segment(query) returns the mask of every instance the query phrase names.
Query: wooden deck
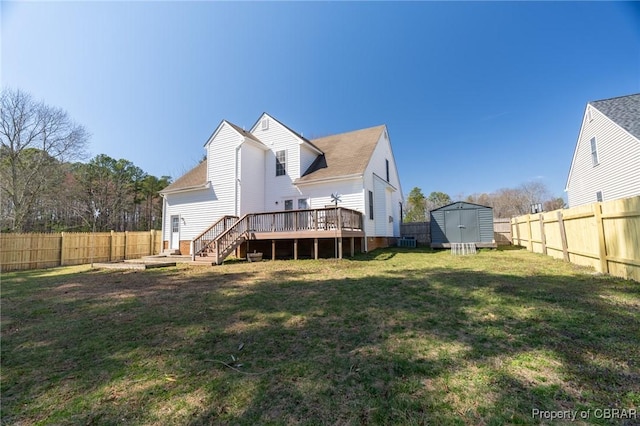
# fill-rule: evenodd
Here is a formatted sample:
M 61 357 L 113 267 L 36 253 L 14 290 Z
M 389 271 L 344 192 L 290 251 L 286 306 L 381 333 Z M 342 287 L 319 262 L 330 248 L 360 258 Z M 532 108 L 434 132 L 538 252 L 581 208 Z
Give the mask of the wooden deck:
M 355 245 L 355 239 L 360 239 L 365 237 L 363 225 L 363 216 L 361 212 L 340 207 L 325 207 L 327 208 L 257 213 L 246 214 L 241 219 L 229 216 L 223 218 L 195 239 L 193 243 L 194 251 L 193 257 L 215 255 L 215 263 L 221 263 L 227 255 L 243 244 L 253 241 L 271 241 L 272 252 L 274 257 L 276 250 L 276 241 L 292 240 L 293 258 L 297 258 L 297 249 L 299 241 L 311 240 L 313 244 L 313 257 L 318 257 L 318 240 L 335 239 L 338 246 L 338 256 L 342 258 L 342 241 L 346 238 L 352 255 Z

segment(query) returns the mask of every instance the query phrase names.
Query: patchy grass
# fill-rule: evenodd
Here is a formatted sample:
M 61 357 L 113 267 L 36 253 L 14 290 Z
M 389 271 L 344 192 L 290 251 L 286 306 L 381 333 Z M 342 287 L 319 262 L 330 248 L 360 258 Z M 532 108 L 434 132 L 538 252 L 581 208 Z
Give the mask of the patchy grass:
M 82 267 L 2 274 L 2 424 L 11 424 L 379 424 L 536 424 L 550 421 L 532 417 L 532 410 L 592 410 L 584 422 L 599 424 L 639 424 L 639 419 L 604 419 L 593 415 L 604 409 L 638 409 L 640 405 L 640 283 L 593 275 L 586 270 L 523 250 L 483 251 L 474 256 L 452 257 L 448 252 L 390 249 L 341 261 L 280 261 L 248 264 L 238 262 L 216 267 L 182 267 L 143 271 L 89 271 Z

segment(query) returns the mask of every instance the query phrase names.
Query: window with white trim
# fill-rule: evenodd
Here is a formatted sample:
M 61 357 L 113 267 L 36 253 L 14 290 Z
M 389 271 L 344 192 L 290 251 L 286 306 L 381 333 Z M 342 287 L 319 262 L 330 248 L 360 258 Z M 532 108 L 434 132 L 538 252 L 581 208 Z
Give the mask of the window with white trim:
M 596 137 L 594 136 L 590 141 L 591 154 L 592 162 L 593 166 L 597 166 L 599 163 L 597 149 Z
M 603 200 L 603 198 L 602 191 L 597 191 L 596 194 L 596 201 L 598 202 L 602 202 Z
M 276 176 L 281 176 L 286 175 L 286 150 L 276 151 Z
M 368 191 L 369 199 L 369 219 L 372 220 L 374 219 L 374 198 L 373 191 Z

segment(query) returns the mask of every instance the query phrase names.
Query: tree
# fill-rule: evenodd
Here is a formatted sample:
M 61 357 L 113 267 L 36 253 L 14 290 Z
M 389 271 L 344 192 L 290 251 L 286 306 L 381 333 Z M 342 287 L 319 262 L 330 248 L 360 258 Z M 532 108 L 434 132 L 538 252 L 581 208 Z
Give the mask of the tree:
M 61 168 L 65 161 L 82 157 L 89 137 L 84 127 L 73 122 L 64 110 L 35 101 L 29 94 L 19 90 L 3 89 L 0 96 L 0 189 L 3 200 L 3 221 L 14 233 L 28 230 L 27 223 L 33 219 L 35 210 L 44 206 L 47 192 L 58 186 L 63 175 Z
M 426 198 L 421 189 L 417 187 L 414 187 L 407 196 L 407 200 L 404 218 L 404 222 L 419 222 L 427 220 Z
M 427 210 L 430 211 L 438 208 L 452 203 L 451 197 L 445 193 L 435 191 L 431 193 L 427 199 Z
M 566 204 L 564 199 L 561 197 L 556 197 L 558 198 L 553 198 L 548 200 L 544 202 L 543 207 L 544 211 L 550 211 L 555 210 L 562 209 L 566 208 Z

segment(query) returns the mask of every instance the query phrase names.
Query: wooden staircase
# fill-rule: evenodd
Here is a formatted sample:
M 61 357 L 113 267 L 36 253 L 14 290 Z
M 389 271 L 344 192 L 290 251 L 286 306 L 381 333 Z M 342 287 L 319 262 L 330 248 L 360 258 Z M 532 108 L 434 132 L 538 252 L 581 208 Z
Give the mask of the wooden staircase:
M 215 251 L 217 237 L 228 229 L 232 227 L 234 223 L 238 220 L 238 216 L 232 216 L 228 215 L 221 218 L 198 236 L 192 240 L 192 260 L 195 261 L 209 262 L 213 263 L 211 257 Z
M 222 218 L 193 240 L 193 249 L 192 260 L 219 265 L 239 246 L 247 240 L 247 234 L 249 219 L 252 215 L 248 214 L 239 219 L 235 216 L 226 216 Z

